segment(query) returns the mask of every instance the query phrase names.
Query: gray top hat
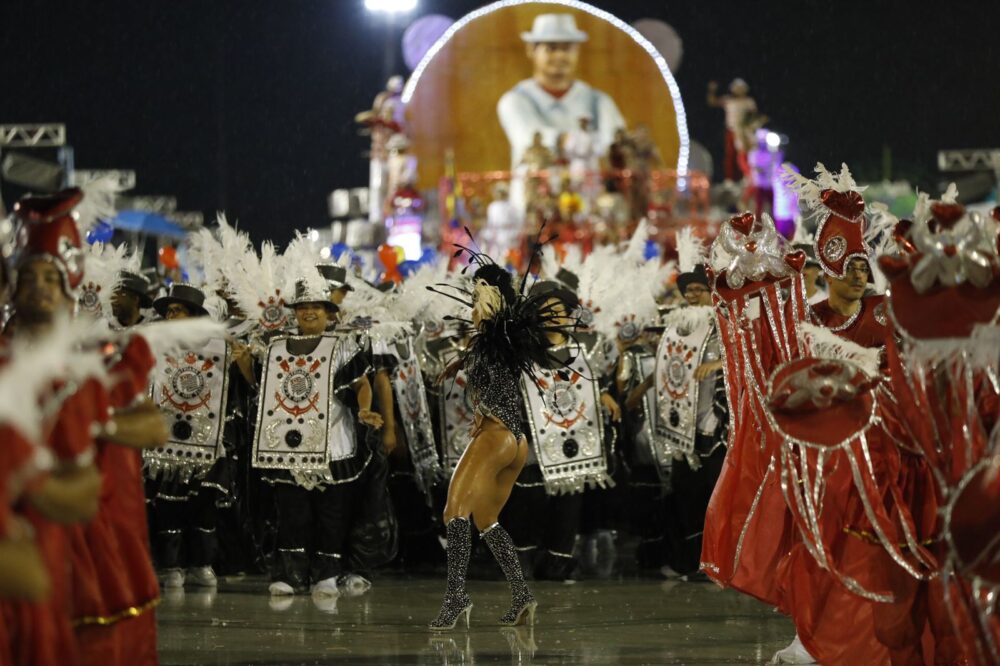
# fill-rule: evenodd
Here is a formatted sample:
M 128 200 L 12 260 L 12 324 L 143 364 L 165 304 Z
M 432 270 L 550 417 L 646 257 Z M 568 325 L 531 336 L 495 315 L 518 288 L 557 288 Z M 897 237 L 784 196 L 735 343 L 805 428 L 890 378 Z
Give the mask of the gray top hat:
M 339 311 L 339 307 L 330 301 L 327 292 L 317 292 L 311 289 L 305 280 L 298 280 L 295 285 L 295 291 L 294 296 L 289 305 L 293 307 L 297 305 L 310 304 L 314 303 L 323 305 L 329 310 L 334 313 Z
M 353 287 L 350 286 L 347 281 L 347 272 L 346 268 L 338 264 L 326 263 L 316 264 L 316 269 L 320 272 L 321 276 L 328 282 L 331 289 L 345 289 L 353 291 Z
M 167 295 L 157 298 L 152 304 L 153 308 L 161 317 L 165 317 L 168 306 L 177 303 L 182 304 L 188 308 L 193 316 L 204 316 L 209 315 L 204 306 L 205 295 L 200 289 L 192 285 L 184 283 L 175 283 L 170 286 Z

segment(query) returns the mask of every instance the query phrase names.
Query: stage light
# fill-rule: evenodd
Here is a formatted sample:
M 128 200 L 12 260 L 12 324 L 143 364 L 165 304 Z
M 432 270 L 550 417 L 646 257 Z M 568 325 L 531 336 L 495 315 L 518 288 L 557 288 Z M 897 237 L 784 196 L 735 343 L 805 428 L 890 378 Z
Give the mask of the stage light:
M 773 150 L 778 148 L 781 144 L 781 136 L 773 132 L 767 132 L 766 137 L 766 143 L 769 148 Z
M 668 89 L 674 104 L 677 129 L 680 143 L 676 168 L 678 190 L 685 191 L 688 185 L 688 165 L 690 154 L 690 138 L 687 125 L 686 113 L 679 87 L 670 70 L 666 60 L 653 44 L 634 28 L 612 14 L 579 0 L 548 0 L 548 3 L 578 9 L 610 23 L 627 34 L 652 57 Z M 452 25 L 425 54 L 421 61 L 408 79 L 402 95 L 402 103 L 408 104 L 423 73 L 435 56 L 459 30 L 472 21 L 504 8 L 536 2 L 536 0 L 498 0 L 490 4 L 470 12 Z
M 402 13 L 415 10 L 419 0 L 365 0 L 365 8 L 370 11 L 375 12 Z

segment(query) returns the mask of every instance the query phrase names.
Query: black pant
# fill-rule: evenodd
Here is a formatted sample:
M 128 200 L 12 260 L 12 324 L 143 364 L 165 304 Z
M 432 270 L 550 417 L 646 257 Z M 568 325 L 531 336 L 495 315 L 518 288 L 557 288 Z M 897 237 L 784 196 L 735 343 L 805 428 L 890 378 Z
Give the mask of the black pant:
M 441 522 L 435 520 L 435 513 L 428 504 L 426 497 L 417 485 L 415 477 L 412 473 L 400 472 L 389 475 L 388 488 L 397 517 L 399 528 L 399 552 L 395 562 L 404 568 L 422 565 L 433 565 L 443 563 L 442 550 L 437 538 L 438 526 Z
M 668 562 L 679 573 L 690 574 L 699 570 L 705 518 L 708 504 L 721 471 L 726 452 L 725 446 L 720 446 L 709 454 L 715 439 L 704 435 L 698 435 L 696 441 L 696 452 L 702 452 L 701 467 L 693 471 L 686 460 L 674 461 L 672 473 L 673 492 L 671 500 L 675 522 L 674 527 L 677 539 L 677 548 Z
M 508 531 L 522 559 L 522 565 L 528 572 L 533 569 L 535 578 L 545 580 L 564 580 L 572 573 L 576 563 L 573 557 L 574 544 L 580 529 L 584 493 L 549 496 L 542 485 L 522 486 L 516 485 L 501 515 L 500 521 Z M 519 478 L 520 483 L 539 483 L 542 478 L 540 470 L 536 465 L 524 468 Z M 532 562 L 534 567 L 523 566 Z
M 630 508 L 629 525 L 631 531 L 640 539 L 636 551 L 636 563 L 641 570 L 658 570 L 665 562 L 667 527 L 667 504 L 665 500 L 665 486 L 656 467 L 650 465 L 634 466 L 629 477 L 627 495 Z
M 218 510 L 216 504 L 220 494 L 216 489 L 196 481 L 189 484 L 165 481 L 153 482 L 157 487 L 153 494 L 152 509 L 156 534 L 156 560 L 159 567 L 167 569 L 175 568 L 211 566 L 216 556 L 218 541 L 216 531 Z
M 343 561 L 362 490 L 362 483 L 356 481 L 309 490 L 295 484 L 277 483 L 274 488 L 278 524 L 277 535 L 278 560 L 274 578 L 301 589 L 311 582 L 316 583 L 343 573 Z

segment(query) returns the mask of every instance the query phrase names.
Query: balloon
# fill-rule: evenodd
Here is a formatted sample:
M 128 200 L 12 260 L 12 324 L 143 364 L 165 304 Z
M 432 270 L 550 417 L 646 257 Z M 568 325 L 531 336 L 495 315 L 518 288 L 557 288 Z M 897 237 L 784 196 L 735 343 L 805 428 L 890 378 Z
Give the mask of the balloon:
M 645 244 L 644 257 L 647 260 L 658 258 L 660 255 L 658 243 L 653 239 L 648 239 Z
M 434 262 L 437 258 L 437 251 L 432 247 L 425 247 L 422 252 L 419 263 L 424 264 L 429 264 Z
M 405 31 L 402 38 L 402 52 L 406 65 L 411 71 L 415 69 L 428 51 L 453 24 L 454 20 L 444 15 L 432 14 L 417 19 L 410 24 Z
M 400 261 L 400 256 L 397 252 L 398 248 L 385 244 L 381 244 L 377 249 L 377 256 L 382 263 L 385 269 L 382 277 L 382 281 L 391 280 L 397 283 L 402 282 L 402 275 L 400 274 L 398 266 Z
M 87 232 L 86 241 L 91 244 L 98 243 L 108 243 L 111 239 L 114 232 L 114 227 L 103 221 L 99 221 Z
M 401 262 L 398 267 L 399 272 L 404 279 L 411 277 L 419 269 L 421 265 L 418 261 L 409 260 Z
M 634 22 L 631 26 L 650 42 L 664 58 L 671 72 L 675 74 L 679 68 L 683 55 L 683 43 L 675 29 L 664 21 L 656 19 L 644 18 Z
M 179 267 L 176 249 L 170 245 L 159 249 L 158 255 L 160 264 L 169 269 L 175 269 Z
M 331 257 L 334 261 L 338 261 L 341 256 L 346 253 L 350 252 L 350 249 L 348 245 L 344 243 L 336 243 L 331 246 Z

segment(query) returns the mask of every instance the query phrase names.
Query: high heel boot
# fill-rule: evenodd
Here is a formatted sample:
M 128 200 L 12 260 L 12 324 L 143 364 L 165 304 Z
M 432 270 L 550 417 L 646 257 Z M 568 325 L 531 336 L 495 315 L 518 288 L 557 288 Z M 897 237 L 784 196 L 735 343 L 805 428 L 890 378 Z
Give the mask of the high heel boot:
M 524 623 L 533 626 L 537 603 L 527 586 L 512 539 L 506 530 L 499 523 L 495 523 L 480 534 L 487 544 L 510 584 L 512 601 L 510 609 L 499 619 L 502 625 L 512 626 Z
M 440 631 L 453 629 L 464 613 L 467 628 L 470 622 L 472 603 L 465 589 L 465 584 L 471 549 L 471 524 L 467 518 L 456 517 L 446 525 L 447 549 L 447 585 L 443 603 L 438 615 L 429 625 L 430 630 Z

